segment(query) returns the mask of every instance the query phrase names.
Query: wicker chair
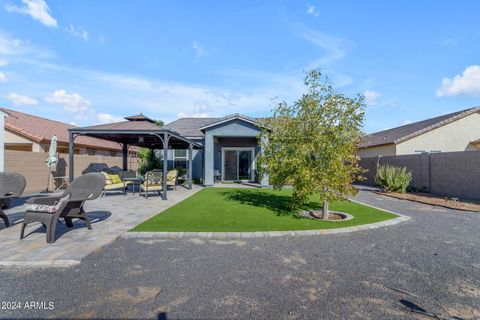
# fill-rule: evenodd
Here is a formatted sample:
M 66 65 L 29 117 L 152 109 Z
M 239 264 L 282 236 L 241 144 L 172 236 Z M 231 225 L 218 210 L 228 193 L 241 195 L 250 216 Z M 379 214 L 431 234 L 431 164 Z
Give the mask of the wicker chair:
M 47 243 L 51 243 L 55 241 L 55 237 L 56 225 L 59 218 L 64 218 L 67 227 L 73 227 L 72 219 L 76 218 L 84 221 L 90 231 L 91 225 L 86 213 L 83 208 L 85 201 L 96 199 L 101 195 L 105 184 L 105 177 L 100 173 L 87 173 L 75 179 L 68 187 L 63 194 L 56 196 L 33 198 L 28 201 L 24 219 L 21 229 L 20 239 L 23 239 L 25 229 L 27 224 L 33 222 L 41 222 L 46 228 L 46 237 Z
M 176 169 L 172 169 L 174 170 L 169 170 L 167 173 L 167 187 L 170 186 L 172 186 L 176 191 L 177 182 L 178 170 Z
M 140 185 L 140 189 L 144 194 L 147 199 L 148 199 L 148 193 L 151 191 L 160 193 L 163 189 L 163 175 L 161 170 L 151 170 L 146 173 L 144 182 Z
M 0 218 L 2 218 L 6 227 L 9 227 L 10 225 L 8 217 L 1 208 L 8 204 L 13 199 L 17 198 L 21 196 L 25 188 L 26 184 L 26 180 L 24 176 L 18 173 L 10 172 L 0 172 Z

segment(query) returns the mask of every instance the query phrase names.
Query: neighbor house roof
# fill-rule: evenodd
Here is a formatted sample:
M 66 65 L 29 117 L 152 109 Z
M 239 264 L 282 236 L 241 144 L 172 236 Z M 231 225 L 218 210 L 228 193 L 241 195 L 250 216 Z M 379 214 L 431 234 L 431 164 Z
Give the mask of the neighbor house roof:
M 413 138 L 420 135 L 455 121 L 472 114 L 480 111 L 480 107 L 475 107 L 436 117 L 417 122 L 394 128 L 373 133 L 366 136 L 363 143 L 361 144 L 360 148 L 366 148 L 383 145 L 393 144 L 397 144 Z
M 233 120 L 238 119 L 251 123 L 255 125 L 260 125 L 258 118 L 254 118 L 243 115 L 237 113 L 223 117 L 209 118 L 181 118 L 174 121 L 165 125 L 164 128 L 176 131 L 184 136 L 189 137 L 196 138 L 194 137 L 203 138 L 204 136 L 204 130 L 210 127 Z
M 37 143 L 49 143 L 52 136 L 56 134 L 59 144 L 68 144 L 69 142 L 68 129 L 75 128 L 76 126 L 61 122 L 40 117 L 5 108 L 0 108 L 0 110 L 7 114 L 5 122 L 5 129 Z M 120 151 L 122 147 L 117 143 L 89 137 L 80 136 L 75 141 L 75 145 L 83 147 Z

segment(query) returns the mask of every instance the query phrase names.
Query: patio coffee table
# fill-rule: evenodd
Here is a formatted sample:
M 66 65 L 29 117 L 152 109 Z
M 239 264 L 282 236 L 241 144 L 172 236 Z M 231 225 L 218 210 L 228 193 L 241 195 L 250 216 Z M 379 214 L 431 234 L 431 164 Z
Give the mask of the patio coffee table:
M 126 192 L 125 190 L 125 195 L 126 195 L 128 190 L 127 187 L 128 187 L 127 182 L 132 182 L 132 188 L 133 196 L 135 193 L 135 187 L 137 184 L 138 188 L 138 192 L 140 192 L 140 185 L 143 181 L 144 179 L 140 177 L 127 177 L 122 179 Z

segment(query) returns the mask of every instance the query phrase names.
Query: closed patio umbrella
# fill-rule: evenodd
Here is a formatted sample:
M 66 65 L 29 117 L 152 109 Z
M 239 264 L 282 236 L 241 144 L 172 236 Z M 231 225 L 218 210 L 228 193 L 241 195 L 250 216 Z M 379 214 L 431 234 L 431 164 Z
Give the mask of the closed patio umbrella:
M 49 168 L 48 181 L 47 183 L 46 192 L 49 192 L 49 186 L 51 177 L 51 173 L 52 167 L 56 165 L 58 161 L 57 156 L 57 138 L 54 134 L 54 136 L 52 136 L 49 151 L 48 157 L 45 161 L 47 165 Z

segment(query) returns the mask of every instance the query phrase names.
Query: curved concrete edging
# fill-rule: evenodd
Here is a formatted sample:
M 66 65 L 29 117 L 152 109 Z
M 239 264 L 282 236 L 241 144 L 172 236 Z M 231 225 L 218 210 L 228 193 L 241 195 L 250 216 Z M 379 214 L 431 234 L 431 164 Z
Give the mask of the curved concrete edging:
M 354 202 L 387 212 L 397 215 L 398 217 L 384 221 L 368 224 L 340 228 L 328 229 L 306 230 L 284 231 L 268 231 L 246 232 L 126 232 L 120 237 L 125 239 L 140 238 L 180 239 L 190 239 L 194 238 L 211 239 L 230 239 L 253 238 L 263 238 L 287 236 L 306 236 L 330 234 L 349 233 L 358 231 L 374 229 L 398 224 L 410 220 L 410 217 L 377 207 L 358 201 L 349 199 Z

